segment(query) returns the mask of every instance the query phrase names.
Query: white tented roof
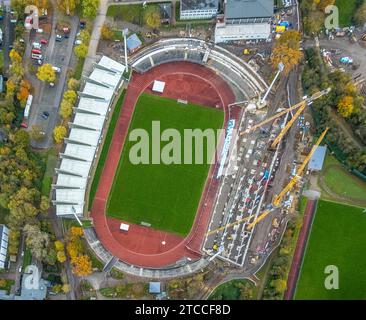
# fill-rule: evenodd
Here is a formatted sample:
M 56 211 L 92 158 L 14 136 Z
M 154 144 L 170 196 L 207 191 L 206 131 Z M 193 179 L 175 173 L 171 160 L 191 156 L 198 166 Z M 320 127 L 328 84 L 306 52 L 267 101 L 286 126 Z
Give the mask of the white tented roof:
M 79 100 L 79 102 L 77 110 L 80 110 L 88 112 L 97 114 L 103 116 L 107 114 L 109 108 L 109 104 L 108 102 L 104 100 L 90 98 L 82 97 Z
M 59 169 L 64 172 L 72 174 L 79 175 L 83 177 L 88 177 L 91 165 L 91 162 L 75 160 L 66 158 L 63 158 L 61 161 L 60 167 Z
M 76 113 L 74 119 L 73 124 L 92 129 L 97 130 L 102 130 L 105 118 L 104 116 L 101 116 L 83 113 Z
M 76 188 L 85 189 L 87 181 L 87 178 L 80 177 L 66 174 L 63 174 L 59 173 L 57 177 L 57 181 L 56 186 L 59 187 L 63 187 Z
M 95 147 L 80 145 L 79 144 L 67 143 L 66 148 L 64 152 L 65 155 L 78 159 L 85 160 L 90 162 L 93 160 L 96 149 Z
M 83 205 L 57 205 L 56 208 L 56 215 L 60 216 L 67 215 L 71 215 L 75 214 L 79 216 L 81 216 L 83 213 Z
M 91 79 L 102 84 L 106 85 L 110 87 L 114 87 L 118 86 L 120 79 L 121 81 L 120 73 L 110 72 L 97 68 L 95 68 L 89 77 Z
M 55 189 L 56 198 L 55 201 L 58 202 L 66 203 L 71 204 L 77 204 L 82 205 L 84 202 L 85 190 L 79 189 Z
M 100 131 L 89 130 L 87 129 L 72 128 L 70 131 L 70 134 L 68 139 L 77 142 L 86 144 L 92 146 L 97 146 L 99 141 L 100 135 L 101 135 Z
M 83 92 L 83 93 L 91 96 L 98 97 L 102 98 L 108 101 L 110 101 L 113 95 L 114 91 L 114 89 L 112 88 L 108 88 L 104 86 L 89 82 L 86 82 Z
M 90 170 L 93 163 L 95 154 L 99 144 L 102 130 L 107 116 L 111 106 L 111 101 L 115 92 L 121 86 L 123 79 L 122 75 L 125 70 L 125 66 L 107 57 L 102 57 L 98 64 L 94 69 L 85 84 L 80 96 L 78 105 L 75 109 L 75 116 L 73 122 L 70 126 L 70 132 L 69 136 L 65 141 L 65 151 L 61 156 L 60 167 L 56 170 L 57 174 L 56 184 L 53 185 L 54 191 L 54 196 L 53 201 L 56 207 L 56 214 L 59 216 L 66 216 L 76 214 L 82 218 L 84 210 L 85 192 L 87 186 Z
M 125 66 L 123 64 L 116 62 L 116 61 L 105 56 L 103 56 L 99 62 L 98 65 L 99 65 L 112 71 L 118 72 L 122 74 L 123 74 L 125 70 Z

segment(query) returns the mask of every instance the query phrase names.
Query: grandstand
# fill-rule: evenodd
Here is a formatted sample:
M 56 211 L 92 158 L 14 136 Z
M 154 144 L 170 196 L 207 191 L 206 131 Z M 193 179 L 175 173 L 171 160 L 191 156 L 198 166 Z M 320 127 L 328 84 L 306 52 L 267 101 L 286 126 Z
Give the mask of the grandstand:
M 117 93 L 123 84 L 123 79 L 122 75 L 125 70 L 125 66 L 103 55 L 98 64 L 95 65 L 93 70 L 89 77 L 85 79 L 85 84 L 82 92 L 79 92 L 79 101 L 77 106 L 74 111 L 75 113 L 73 121 L 69 123 L 69 135 L 65 140 L 65 145 L 60 155 L 59 167 L 56 170 L 56 183 L 52 185 L 53 191 L 53 196 L 52 201 L 56 208 L 56 215 L 65 217 L 77 215 L 82 218 L 84 211 L 85 196 L 90 170 L 93 164 L 99 145 L 101 141 L 103 128 L 111 106 Z

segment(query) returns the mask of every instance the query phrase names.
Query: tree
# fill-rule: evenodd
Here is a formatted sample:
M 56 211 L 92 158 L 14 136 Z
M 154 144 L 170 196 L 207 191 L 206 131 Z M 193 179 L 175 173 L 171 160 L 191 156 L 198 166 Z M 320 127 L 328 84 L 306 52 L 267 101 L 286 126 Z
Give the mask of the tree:
M 50 241 L 49 234 L 45 232 L 41 231 L 38 225 L 34 225 L 26 224 L 24 227 L 24 232 L 26 236 L 26 244 L 27 246 L 30 250 L 32 254 L 36 259 L 41 261 L 47 258 L 48 252 L 48 248 Z
M 11 60 L 12 63 L 16 63 L 20 64 L 22 62 L 22 58 L 20 54 L 14 49 L 12 49 L 9 54 L 9 56 Z
M 74 258 L 72 262 L 73 266 L 72 272 L 78 276 L 85 276 L 89 275 L 92 271 L 92 264 L 90 259 L 89 256 L 85 255 L 82 255 L 75 258 Z
M 87 30 L 82 30 L 80 33 L 79 37 L 83 44 L 88 45 L 89 44 L 91 35 L 90 34 Z
M 64 263 L 66 260 L 66 256 L 64 251 L 57 251 L 57 259 L 60 263 Z
M 29 95 L 30 91 L 30 83 L 26 80 L 23 79 L 20 84 L 20 88 L 17 94 L 17 98 L 19 101 L 24 103 L 27 99 Z
M 275 279 L 277 280 L 272 280 L 270 284 L 278 293 L 282 293 L 286 290 L 287 284 L 285 280 L 281 279 Z
M 63 293 L 65 294 L 69 292 L 70 290 L 70 285 L 68 284 L 63 284 L 62 289 Z
M 113 38 L 114 34 L 110 27 L 106 24 L 104 24 L 101 30 L 101 33 L 102 39 L 107 40 L 111 40 Z
M 64 12 L 67 15 L 74 15 L 75 11 L 76 8 L 79 3 L 79 1 L 77 0 L 58 0 L 57 3 L 57 5 L 60 11 Z
M 56 79 L 56 73 L 51 64 L 44 64 L 38 68 L 37 77 L 40 80 L 44 82 L 54 82 Z
M 64 99 L 61 103 L 60 108 L 60 109 L 59 113 L 61 117 L 65 120 L 71 117 L 73 111 L 73 107 L 72 103 Z
M 68 82 L 68 89 L 70 90 L 77 91 L 79 87 L 80 83 L 77 79 L 73 78 L 70 78 Z
M 64 245 L 61 241 L 57 240 L 56 240 L 54 244 L 55 246 L 56 251 L 63 251 L 64 249 Z
M 151 28 L 155 29 L 161 26 L 161 21 L 160 12 L 158 8 L 154 6 L 148 6 L 145 10 L 144 17 L 147 25 Z
M 75 91 L 71 90 L 66 90 L 68 91 L 65 91 L 63 98 L 68 101 L 73 105 L 75 104 L 77 99 L 77 95 Z
M 41 199 L 40 206 L 40 210 L 45 213 L 46 212 L 47 212 L 50 207 L 49 202 L 49 201 L 48 197 L 44 196 L 42 196 Z
M 92 19 L 96 17 L 97 12 L 99 5 L 99 0 L 82 0 L 82 13 L 83 17 Z
M 363 2 L 363 3 L 358 9 L 355 14 L 355 21 L 357 25 L 363 26 L 366 22 L 366 1 Z
M 74 52 L 77 58 L 85 58 L 87 56 L 88 52 L 88 47 L 83 43 L 79 45 L 78 45 L 74 48 Z
M 280 62 L 282 62 L 284 66 L 284 74 L 287 75 L 294 67 L 298 65 L 301 60 L 303 56 L 302 52 L 298 50 L 290 48 L 284 45 L 281 45 L 274 48 L 272 54 L 271 59 L 271 63 L 272 67 L 276 70 L 277 69 Z
M 53 137 L 56 144 L 61 144 L 63 140 L 67 133 L 67 128 L 65 126 L 61 125 L 57 126 L 56 126 L 53 131 Z
M 337 109 L 339 113 L 342 117 L 347 118 L 353 113 L 354 107 L 354 98 L 351 96 L 344 96 L 339 102 L 337 108 Z
M 83 230 L 81 227 L 71 227 L 70 231 L 70 235 L 71 239 L 79 238 L 83 236 L 84 235 Z
M 23 148 L 25 148 L 29 146 L 30 140 L 28 132 L 27 132 L 24 130 L 18 130 L 14 135 L 13 139 L 15 144 L 20 147 Z

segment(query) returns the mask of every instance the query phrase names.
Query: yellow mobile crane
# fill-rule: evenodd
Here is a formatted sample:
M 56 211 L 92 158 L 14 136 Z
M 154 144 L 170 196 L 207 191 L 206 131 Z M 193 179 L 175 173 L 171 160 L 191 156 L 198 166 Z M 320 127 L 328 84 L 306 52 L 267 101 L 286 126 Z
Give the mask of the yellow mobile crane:
M 279 135 L 273 143 L 273 145 L 276 141 L 276 146 L 278 143 L 286 133 L 291 126 L 305 108 L 306 106 L 311 105 L 314 101 L 327 94 L 331 91 L 330 87 L 326 89 L 317 92 L 310 97 L 305 99 L 298 103 L 277 113 L 261 122 L 242 132 L 239 134 L 242 135 L 247 134 L 276 119 L 284 115 L 289 112 L 300 108 L 300 109 L 283 129 Z
M 315 151 L 320 144 L 324 138 L 329 129 L 330 128 L 326 128 L 320 136 L 316 143 L 312 148 L 310 152 L 307 156 L 304 161 L 298 169 L 295 176 L 294 176 L 286 186 L 278 195 L 274 197 L 272 204 L 272 208 L 265 211 L 252 222 L 247 227 L 248 230 L 252 229 L 256 224 L 262 220 L 274 209 L 279 207 L 283 198 L 295 185 L 299 180 L 301 176 L 301 175 L 309 162 Z

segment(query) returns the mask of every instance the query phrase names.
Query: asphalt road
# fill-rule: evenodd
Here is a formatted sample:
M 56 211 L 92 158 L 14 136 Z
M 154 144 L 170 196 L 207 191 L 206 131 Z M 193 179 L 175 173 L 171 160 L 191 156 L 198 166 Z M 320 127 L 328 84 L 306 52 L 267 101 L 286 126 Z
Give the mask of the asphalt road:
M 53 142 L 52 133 L 53 129 L 59 120 L 58 110 L 66 83 L 67 72 L 73 52 L 74 42 L 78 29 L 79 21 L 78 17 L 73 17 L 69 39 L 64 38 L 60 43 L 55 41 L 56 34 L 55 30 L 56 24 L 56 19 L 53 19 L 52 26 L 52 31 L 45 54 L 45 59 L 44 63 L 48 63 L 61 68 L 61 72 L 58 76 L 54 87 L 50 87 L 49 85 L 36 80 L 35 86 L 36 86 L 35 94 L 29 120 L 28 121 L 28 129 L 33 125 L 40 125 L 45 133 L 45 138 L 41 141 L 32 141 L 31 144 L 33 148 L 47 148 L 51 146 Z M 27 43 L 26 57 L 30 59 L 31 45 L 34 39 L 29 39 Z M 48 119 L 42 119 L 41 113 L 45 111 L 49 113 Z

